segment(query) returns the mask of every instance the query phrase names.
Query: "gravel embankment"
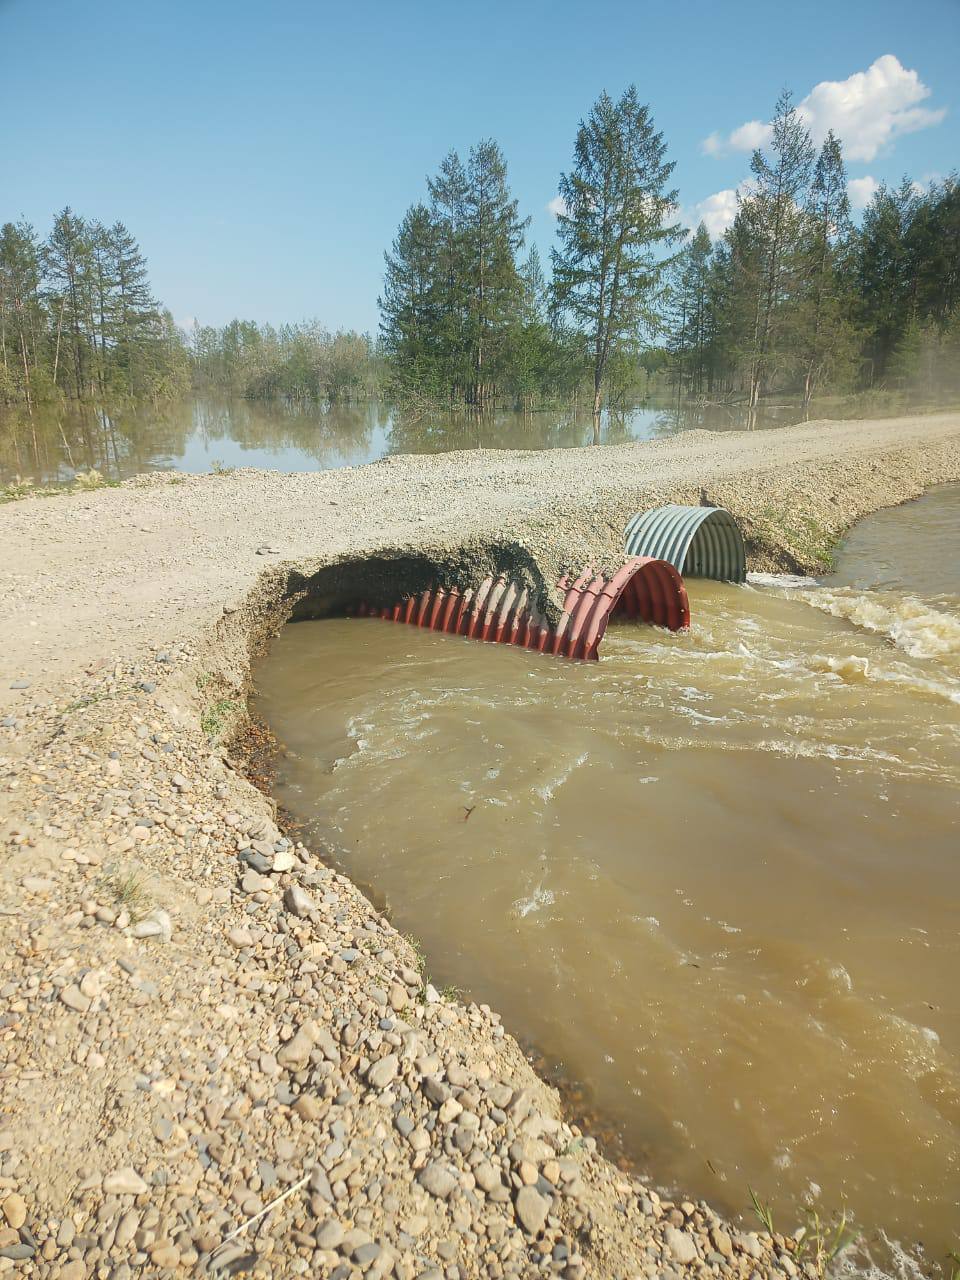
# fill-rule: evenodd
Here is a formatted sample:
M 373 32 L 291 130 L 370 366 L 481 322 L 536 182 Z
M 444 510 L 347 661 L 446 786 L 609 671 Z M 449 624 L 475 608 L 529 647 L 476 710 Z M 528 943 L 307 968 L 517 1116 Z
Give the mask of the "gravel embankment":
M 398 589 L 437 563 L 444 574 L 504 563 L 551 582 L 559 567 L 615 558 L 624 521 L 637 507 L 700 494 L 731 507 L 746 523 L 753 566 L 810 568 L 823 544 L 859 515 L 960 477 L 960 414 L 716 436 L 700 433 L 652 445 L 529 454 L 482 453 L 395 459 L 355 470 L 293 476 L 254 472 L 202 477 L 153 477 L 115 488 L 0 507 L 0 1110 L 0 1273 L 69 1279 L 248 1271 L 261 1276 L 412 1277 L 778 1275 L 808 1269 L 791 1241 L 724 1224 L 706 1205 L 671 1201 L 605 1162 L 533 1072 L 493 1011 L 440 998 L 411 947 L 349 881 L 280 834 L 269 801 L 249 784 L 222 745 L 242 713 L 251 655 L 304 593 L 338 591 L 353 562 L 376 556 L 371 580 Z M 287 1191 L 291 1193 L 232 1241 L 225 1238 Z

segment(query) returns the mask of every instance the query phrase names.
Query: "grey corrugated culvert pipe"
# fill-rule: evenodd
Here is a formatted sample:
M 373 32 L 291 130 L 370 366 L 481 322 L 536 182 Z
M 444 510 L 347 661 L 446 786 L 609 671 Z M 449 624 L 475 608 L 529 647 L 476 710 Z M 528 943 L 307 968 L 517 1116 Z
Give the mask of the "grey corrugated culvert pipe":
M 683 575 L 742 583 L 746 578 L 746 561 L 742 535 L 732 515 L 725 508 L 669 504 L 635 515 L 625 529 L 626 553 L 631 556 L 649 556 L 669 562 Z

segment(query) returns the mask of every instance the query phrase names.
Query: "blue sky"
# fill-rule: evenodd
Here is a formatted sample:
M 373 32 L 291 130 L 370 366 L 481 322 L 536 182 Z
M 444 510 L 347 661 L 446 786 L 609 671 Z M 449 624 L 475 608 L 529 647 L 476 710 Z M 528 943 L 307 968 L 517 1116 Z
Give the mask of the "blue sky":
M 0 196 L 0 221 L 25 216 L 44 232 L 61 206 L 107 221 L 124 220 L 147 253 L 154 289 L 178 319 L 220 324 L 236 315 L 273 323 L 316 316 L 331 327 L 375 328 L 384 249 L 446 150 L 492 135 L 504 147 L 513 188 L 543 253 L 551 244 L 557 175 L 569 166 L 577 123 L 603 88 L 615 94 L 634 81 L 666 137 L 683 208 L 690 221 L 704 214 L 715 231 L 730 216 L 750 155 L 781 88 L 791 87 L 816 133 L 832 124 L 845 140 L 855 199 L 863 200 L 876 181 L 944 175 L 960 164 L 960 0 L 804 0 L 799 6 L 753 0 L 690 0 L 506 3 L 327 3 L 172 0 L 150 6 L 116 0 L 0 0 L 0 119 L 4 119 Z

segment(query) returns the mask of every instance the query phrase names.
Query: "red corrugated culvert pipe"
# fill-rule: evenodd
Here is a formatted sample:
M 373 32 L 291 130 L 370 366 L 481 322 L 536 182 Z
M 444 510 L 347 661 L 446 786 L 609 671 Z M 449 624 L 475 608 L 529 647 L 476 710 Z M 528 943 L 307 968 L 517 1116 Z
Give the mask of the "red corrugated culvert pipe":
M 539 611 L 527 590 L 503 577 L 487 577 L 478 589 L 432 588 L 391 607 L 378 610 L 363 603 L 350 611 L 360 616 L 376 616 L 434 630 L 523 647 L 570 658 L 595 659 L 610 616 L 637 618 L 675 631 L 690 625 L 689 605 L 683 580 L 677 569 L 666 561 L 645 557 L 632 557 L 609 579 L 589 568 L 572 583 L 566 577 L 557 584 L 565 593 L 563 611 L 555 628 Z

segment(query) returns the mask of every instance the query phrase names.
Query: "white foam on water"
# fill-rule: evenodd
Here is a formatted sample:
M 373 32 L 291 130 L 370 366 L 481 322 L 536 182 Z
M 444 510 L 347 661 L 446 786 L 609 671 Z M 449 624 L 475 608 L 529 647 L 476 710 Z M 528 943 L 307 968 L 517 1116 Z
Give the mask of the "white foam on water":
M 585 764 L 588 758 L 588 753 L 584 752 L 561 768 L 551 781 L 544 783 L 534 789 L 535 793 L 544 801 L 553 799 L 556 791 L 568 780 L 575 770 Z
M 516 915 L 522 919 L 547 907 L 553 905 L 556 900 L 556 894 L 552 890 L 544 888 L 541 882 L 530 896 L 525 899 L 519 899 L 513 903 Z
M 850 622 L 870 632 L 887 636 L 894 644 L 912 657 L 931 658 L 960 653 L 960 619 L 912 597 L 882 597 L 874 594 L 820 588 L 801 595 L 806 602 L 823 612 Z
M 807 576 L 783 574 L 782 575 L 750 571 L 747 575 L 747 585 L 754 587 L 770 587 L 790 589 L 799 589 L 819 586 L 816 579 Z

